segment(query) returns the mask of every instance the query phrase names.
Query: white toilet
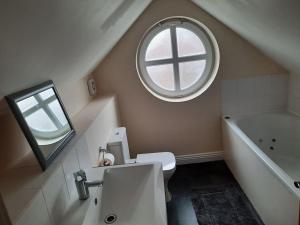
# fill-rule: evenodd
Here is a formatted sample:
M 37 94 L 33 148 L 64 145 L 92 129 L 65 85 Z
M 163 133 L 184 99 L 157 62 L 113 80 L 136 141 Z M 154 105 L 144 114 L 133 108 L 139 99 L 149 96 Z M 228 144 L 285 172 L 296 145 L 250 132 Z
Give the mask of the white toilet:
M 174 173 L 176 169 L 176 160 L 174 154 L 170 152 L 146 153 L 148 154 L 138 154 L 136 159 L 130 159 L 128 143 L 126 132 L 126 127 L 119 127 L 114 130 L 107 145 L 107 150 L 115 156 L 115 164 L 136 163 L 161 162 L 163 170 L 166 197 L 166 201 L 171 201 L 171 195 L 168 189 L 168 182 L 171 177 Z

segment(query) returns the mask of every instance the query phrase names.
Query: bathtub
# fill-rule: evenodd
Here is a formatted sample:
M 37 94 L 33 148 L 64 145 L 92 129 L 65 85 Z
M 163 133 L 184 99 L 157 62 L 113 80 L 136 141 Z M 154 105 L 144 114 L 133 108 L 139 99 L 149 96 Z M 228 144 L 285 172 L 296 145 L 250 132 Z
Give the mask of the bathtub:
M 224 156 L 226 162 L 228 166 L 258 213 L 266 225 L 299 225 L 299 209 L 300 189 L 296 187 L 295 182 L 300 181 L 300 118 L 292 114 L 285 112 L 278 112 L 276 113 L 265 113 L 248 116 L 224 117 L 222 121 Z

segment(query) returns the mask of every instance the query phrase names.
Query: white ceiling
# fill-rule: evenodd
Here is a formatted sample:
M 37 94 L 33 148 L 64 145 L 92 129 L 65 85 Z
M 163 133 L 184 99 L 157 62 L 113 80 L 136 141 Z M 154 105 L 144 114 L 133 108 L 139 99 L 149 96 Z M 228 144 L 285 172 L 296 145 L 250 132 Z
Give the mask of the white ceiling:
M 87 75 L 112 48 L 148 5 L 152 0 L 33 0 L 0 0 L 0 97 L 49 79 L 60 85 L 65 82 L 71 82 L 79 79 Z
M 285 67 L 289 71 L 300 75 L 300 0 L 191 0 L 196 4 L 202 8 L 222 22 L 276 61 Z

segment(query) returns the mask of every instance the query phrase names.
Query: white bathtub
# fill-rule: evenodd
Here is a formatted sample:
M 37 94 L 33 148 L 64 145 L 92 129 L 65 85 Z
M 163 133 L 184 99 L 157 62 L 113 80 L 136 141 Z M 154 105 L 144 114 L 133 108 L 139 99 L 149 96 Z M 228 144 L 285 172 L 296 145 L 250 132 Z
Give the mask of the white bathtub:
M 265 113 L 256 115 L 235 117 L 227 119 L 223 118 L 223 141 L 225 161 L 266 225 L 298 225 L 299 213 L 299 209 L 300 189 L 296 188 L 294 184 L 295 181 L 300 181 L 300 118 L 291 114 L 282 112 L 284 113 Z

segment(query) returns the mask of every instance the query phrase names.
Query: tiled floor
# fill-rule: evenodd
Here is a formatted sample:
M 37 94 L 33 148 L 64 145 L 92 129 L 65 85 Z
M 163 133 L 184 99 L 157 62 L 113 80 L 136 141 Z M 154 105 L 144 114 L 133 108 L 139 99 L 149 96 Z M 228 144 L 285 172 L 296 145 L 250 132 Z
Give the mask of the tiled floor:
M 169 182 L 169 187 L 173 197 L 171 202 L 167 203 L 168 217 L 169 225 L 254 225 L 261 225 L 263 224 L 249 201 L 243 192 L 227 167 L 224 161 L 220 161 L 214 162 L 178 166 L 174 175 Z

